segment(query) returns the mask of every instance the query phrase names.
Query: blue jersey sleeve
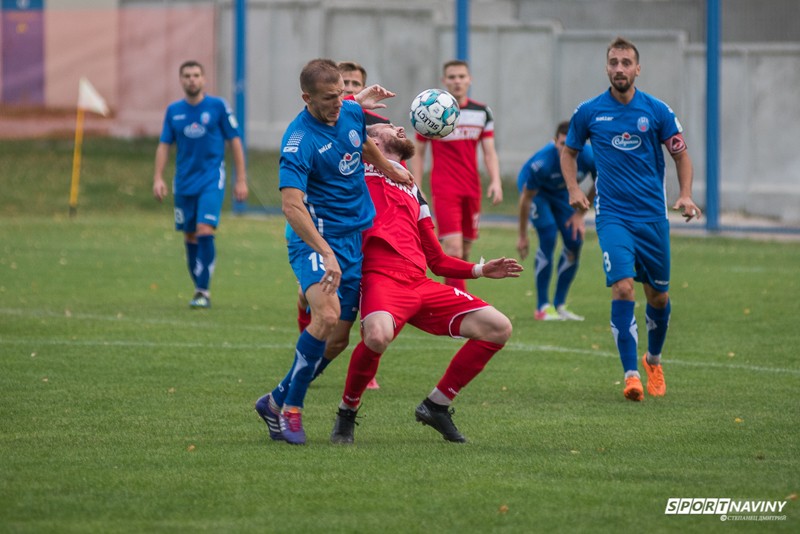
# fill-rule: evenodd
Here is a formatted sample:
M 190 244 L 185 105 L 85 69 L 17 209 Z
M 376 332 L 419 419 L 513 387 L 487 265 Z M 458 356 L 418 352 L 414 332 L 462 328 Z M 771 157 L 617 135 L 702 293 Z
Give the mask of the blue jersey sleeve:
M 166 110 L 162 127 L 162 131 L 159 140 L 161 143 L 168 144 L 173 144 L 176 140 L 174 132 L 171 126 L 170 119 L 172 112 L 172 104 Z
M 230 140 L 240 136 L 237 119 L 232 109 L 226 101 L 220 98 L 219 100 L 221 105 L 220 122 L 220 129 L 225 140 Z
M 522 193 L 529 179 L 532 175 L 531 169 L 532 157 L 523 165 L 518 174 L 517 181 L 518 192 Z
M 589 134 L 588 129 L 588 122 L 586 118 L 586 107 L 582 104 L 577 107 L 570 121 L 570 125 L 566 139 L 566 146 L 572 149 L 579 151 L 583 150 Z
M 311 144 L 302 142 L 306 132 L 297 129 L 286 134 L 282 143 L 281 155 L 279 163 L 279 190 L 288 187 L 299 189 L 305 193 L 307 191 L 308 179 L 313 163 L 313 156 L 308 149 Z

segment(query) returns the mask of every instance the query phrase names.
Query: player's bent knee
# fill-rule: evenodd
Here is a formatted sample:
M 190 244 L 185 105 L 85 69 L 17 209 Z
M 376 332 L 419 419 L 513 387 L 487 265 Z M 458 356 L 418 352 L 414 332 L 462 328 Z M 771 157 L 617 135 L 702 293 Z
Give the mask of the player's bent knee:
M 365 329 L 363 335 L 363 339 L 366 346 L 371 350 L 378 353 L 382 353 L 385 352 L 392 340 L 392 337 L 379 329 Z

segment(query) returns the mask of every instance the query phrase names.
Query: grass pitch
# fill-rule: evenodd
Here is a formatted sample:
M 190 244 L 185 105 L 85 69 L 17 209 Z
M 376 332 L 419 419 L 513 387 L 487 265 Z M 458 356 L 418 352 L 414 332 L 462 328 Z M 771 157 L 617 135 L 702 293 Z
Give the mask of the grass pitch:
M 667 396 L 637 404 L 623 400 L 620 365 L 609 329 L 609 291 L 604 286 L 596 239 L 590 234 L 570 300 L 571 309 L 587 317 L 584 323 L 534 323 L 531 262 L 521 280 L 474 280 L 468 287 L 511 317 L 515 330 L 510 342 L 456 400 L 454 421 L 471 442 L 463 446 L 444 442 L 435 431 L 414 422 L 413 408 L 433 387 L 460 343 L 407 328 L 385 354 L 378 374 L 381 390 L 367 392 L 354 447 L 332 446 L 328 441 L 350 351 L 346 351 L 309 390 L 305 420 L 310 444 L 300 448 L 272 442 L 251 405 L 287 371 L 297 334 L 294 318 L 295 282 L 286 260 L 281 219 L 222 216 L 211 311 L 191 311 L 187 305 L 191 292 L 180 235 L 171 230 L 171 208 L 148 202 L 154 144 L 133 160 L 142 170 L 102 163 L 127 174 L 96 194 L 87 185 L 86 209 L 73 220 L 30 180 L 14 178 L 20 198 L 42 198 L 37 215 L 6 199 L 0 208 L 0 528 L 9 532 L 410 532 L 691 531 L 764 530 L 752 521 L 722 522 L 718 516 L 664 516 L 667 498 L 708 497 L 789 502 L 769 530 L 795 532 L 800 520 L 798 443 L 800 360 L 796 352 L 799 244 L 673 236 L 672 320 L 665 350 Z M 514 255 L 514 229 L 486 228 L 476 248 L 476 256 Z M 639 334 L 644 346 L 643 298 L 639 290 Z M 10 169 L 8 144 L 3 147 L 0 168 Z

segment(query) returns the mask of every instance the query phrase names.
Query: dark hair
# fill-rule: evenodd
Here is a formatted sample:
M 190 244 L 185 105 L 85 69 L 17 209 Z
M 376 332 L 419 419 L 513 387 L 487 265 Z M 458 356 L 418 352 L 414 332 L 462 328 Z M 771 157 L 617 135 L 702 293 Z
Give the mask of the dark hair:
M 618 35 L 609 45 L 607 48 L 607 58 L 609 53 L 613 49 L 628 49 L 633 50 L 635 55 L 635 59 L 638 64 L 639 60 L 639 54 L 638 50 L 634 44 L 630 41 Z
M 339 71 L 341 74 L 358 70 L 362 75 L 363 82 L 366 86 L 367 73 L 364 67 L 358 63 L 353 61 L 340 61 L 337 66 Z
M 570 121 L 563 121 L 558 124 L 558 125 L 555 132 L 555 138 L 556 138 L 560 135 L 567 135 L 567 134 L 569 130 Z
M 184 68 L 193 67 L 199 67 L 201 71 L 201 73 L 204 73 L 204 69 L 202 65 L 198 61 L 194 60 L 187 60 L 180 65 L 179 71 L 179 75 L 181 75 L 184 69 Z
M 469 66 L 467 62 L 463 60 L 459 60 L 455 59 L 454 60 L 450 60 L 443 64 L 443 74 L 449 67 L 458 66 L 463 66 L 467 68 L 467 70 L 469 70 Z
M 313 93 L 319 84 L 334 84 L 338 82 L 341 76 L 336 63 L 332 59 L 319 58 L 309 61 L 303 68 L 300 75 L 300 84 L 301 88 L 304 93 Z

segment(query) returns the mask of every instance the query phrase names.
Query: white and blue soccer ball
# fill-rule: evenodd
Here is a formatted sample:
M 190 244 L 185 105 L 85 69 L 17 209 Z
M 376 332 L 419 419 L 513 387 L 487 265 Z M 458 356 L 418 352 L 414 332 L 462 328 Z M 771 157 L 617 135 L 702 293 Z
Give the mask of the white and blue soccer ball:
M 410 109 L 410 121 L 414 129 L 423 136 L 430 139 L 440 139 L 452 133 L 455 128 L 460 114 L 460 110 L 456 99 L 448 92 L 442 89 L 431 88 L 423 91 L 413 99 Z

